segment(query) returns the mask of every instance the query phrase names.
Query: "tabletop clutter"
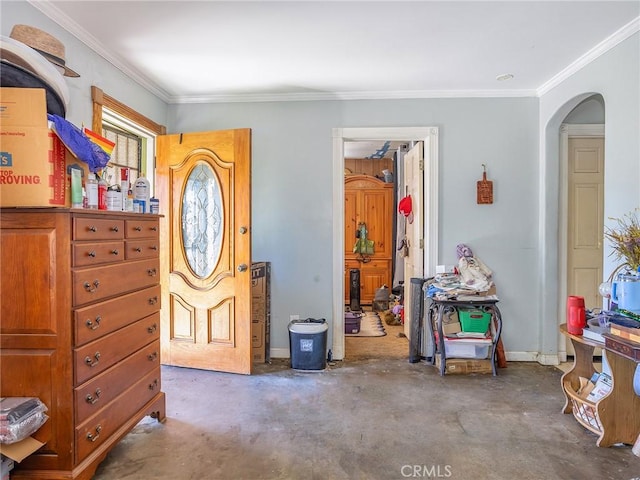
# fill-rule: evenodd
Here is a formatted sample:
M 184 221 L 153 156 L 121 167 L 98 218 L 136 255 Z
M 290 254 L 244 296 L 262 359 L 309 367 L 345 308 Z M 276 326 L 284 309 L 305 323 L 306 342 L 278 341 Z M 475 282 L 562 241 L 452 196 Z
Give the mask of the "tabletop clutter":
M 469 246 L 465 244 L 458 244 L 456 248 L 458 263 L 452 272 L 437 273 L 433 281 L 428 284 L 426 292 L 427 296 L 439 300 L 476 300 L 481 297 L 486 300 L 498 300 L 492 278 L 493 272 L 479 257 L 475 255 Z

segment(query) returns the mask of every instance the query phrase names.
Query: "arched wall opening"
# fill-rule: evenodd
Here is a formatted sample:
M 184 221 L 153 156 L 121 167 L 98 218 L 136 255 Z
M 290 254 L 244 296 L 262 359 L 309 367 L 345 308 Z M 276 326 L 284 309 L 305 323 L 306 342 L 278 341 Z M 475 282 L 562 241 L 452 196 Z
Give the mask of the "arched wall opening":
M 564 103 L 549 120 L 544 128 L 541 140 L 541 149 L 542 155 L 540 172 L 540 215 L 539 219 L 540 265 L 541 288 L 539 292 L 540 311 L 542 316 L 540 336 L 540 345 L 539 362 L 545 364 L 559 364 L 559 346 L 564 343 L 564 337 L 558 332 L 558 325 L 564 321 L 564 301 L 566 277 L 562 278 L 562 263 L 564 259 L 562 252 L 566 245 L 561 245 L 562 229 L 566 228 L 566 221 L 562 216 L 562 204 L 563 182 L 567 181 L 563 174 L 561 159 L 561 127 L 569 115 L 579 105 L 589 99 L 604 99 L 600 92 L 586 92 L 575 96 Z

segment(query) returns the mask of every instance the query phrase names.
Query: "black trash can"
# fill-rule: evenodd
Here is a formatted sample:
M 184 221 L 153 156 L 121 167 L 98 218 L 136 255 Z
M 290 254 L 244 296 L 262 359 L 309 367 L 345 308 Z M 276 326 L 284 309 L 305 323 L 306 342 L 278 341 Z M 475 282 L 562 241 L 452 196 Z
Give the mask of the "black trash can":
M 289 328 L 291 364 L 291 368 L 301 370 L 323 370 L 326 368 L 327 346 L 327 336 L 328 326 L 325 319 L 315 319 L 309 318 L 305 320 L 294 320 L 289 323 Z

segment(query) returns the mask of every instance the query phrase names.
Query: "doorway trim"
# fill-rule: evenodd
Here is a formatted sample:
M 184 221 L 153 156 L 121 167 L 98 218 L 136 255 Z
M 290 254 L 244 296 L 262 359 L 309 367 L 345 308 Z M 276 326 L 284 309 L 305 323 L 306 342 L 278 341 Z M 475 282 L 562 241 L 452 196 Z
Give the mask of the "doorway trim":
M 332 340 L 331 345 L 333 359 L 342 360 L 345 354 L 344 341 L 344 185 L 344 142 L 369 140 L 420 141 L 424 141 L 424 186 L 425 196 L 423 200 L 425 220 L 423 237 L 425 240 L 424 271 L 425 276 L 434 274 L 438 256 L 438 216 L 439 206 L 438 179 L 439 149 L 438 144 L 439 134 L 438 127 L 393 127 L 333 128 L 333 135 L 333 286 L 333 305 Z
M 559 217 L 559 262 L 559 299 L 567 299 L 567 281 L 568 237 L 567 233 L 568 225 L 568 190 L 569 174 L 568 170 L 569 152 L 569 137 L 605 137 L 605 124 L 566 124 L 562 123 L 560 127 L 560 176 Z M 559 333 L 558 354 L 559 362 L 567 362 L 567 356 L 566 337 Z M 558 309 L 557 316 L 559 325 L 566 322 L 566 305 L 562 302 L 558 302 Z

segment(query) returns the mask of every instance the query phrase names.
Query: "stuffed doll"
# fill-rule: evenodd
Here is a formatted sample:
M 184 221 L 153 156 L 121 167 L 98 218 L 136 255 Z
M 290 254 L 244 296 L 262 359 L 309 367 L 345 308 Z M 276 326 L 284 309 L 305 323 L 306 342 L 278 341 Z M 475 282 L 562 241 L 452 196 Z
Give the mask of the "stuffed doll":
M 466 285 L 474 290 L 481 291 L 485 291 L 489 289 L 493 283 L 491 279 L 492 272 L 478 257 L 474 256 L 472 250 L 466 244 L 459 244 L 456 248 L 458 259 L 458 269 L 461 281 Z

